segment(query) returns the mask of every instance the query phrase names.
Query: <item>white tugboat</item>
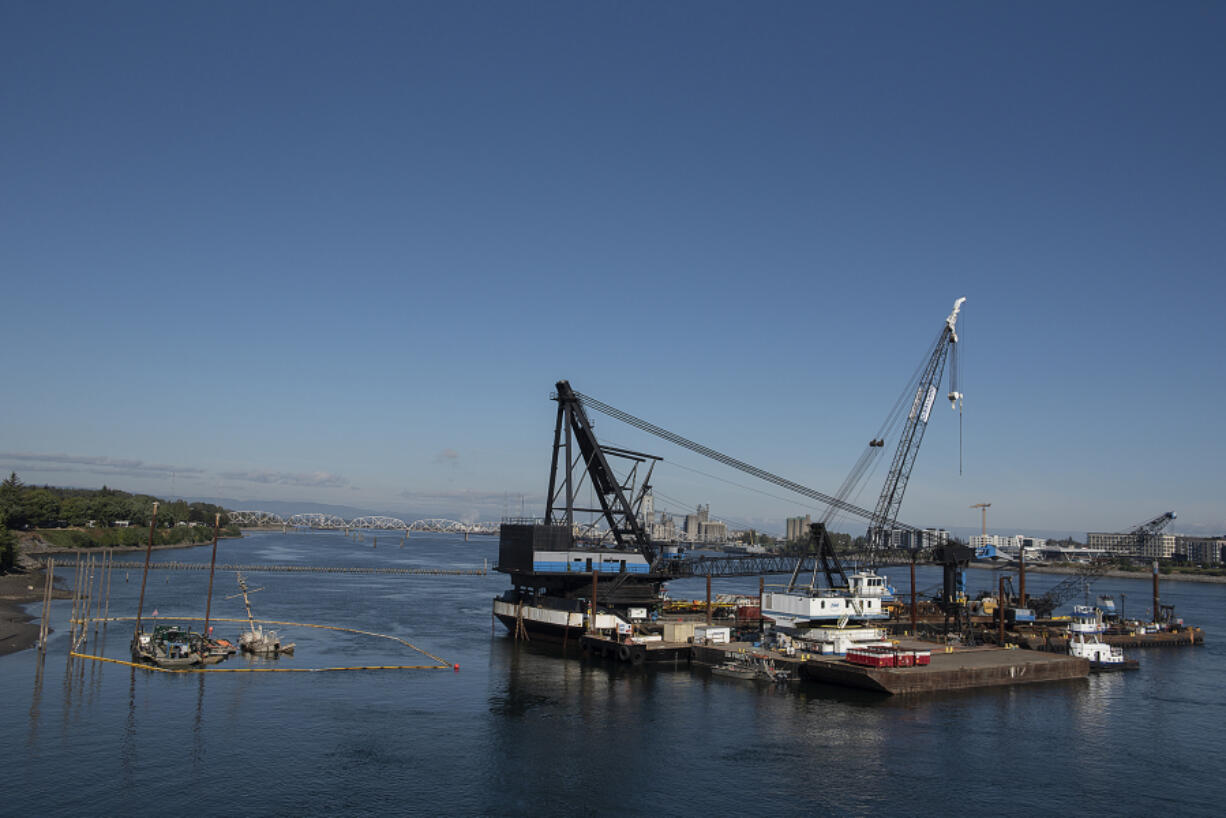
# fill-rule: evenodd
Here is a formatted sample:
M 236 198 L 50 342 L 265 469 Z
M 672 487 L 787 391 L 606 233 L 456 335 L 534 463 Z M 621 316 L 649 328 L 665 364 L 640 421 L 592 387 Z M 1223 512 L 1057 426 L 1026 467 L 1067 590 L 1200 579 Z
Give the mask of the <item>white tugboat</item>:
M 1106 630 L 1101 611 L 1090 605 L 1078 605 L 1074 607 L 1069 626 L 1069 653 L 1073 656 L 1088 659 L 1092 671 L 1109 671 L 1131 669 L 1137 669 L 1138 663 L 1134 660 L 1127 660 L 1121 648 L 1108 645 L 1102 641 L 1101 636 Z

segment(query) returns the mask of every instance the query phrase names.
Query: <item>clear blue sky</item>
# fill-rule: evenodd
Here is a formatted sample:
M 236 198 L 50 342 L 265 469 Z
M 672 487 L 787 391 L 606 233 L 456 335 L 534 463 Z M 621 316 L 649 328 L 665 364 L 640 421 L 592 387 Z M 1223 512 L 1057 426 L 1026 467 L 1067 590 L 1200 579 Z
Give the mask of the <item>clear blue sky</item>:
M 393 511 L 498 517 L 506 496 L 539 506 L 547 478 L 555 380 L 774 472 L 832 493 L 871 436 L 958 296 L 964 296 L 965 474 L 958 476 L 957 416 L 944 407 L 933 420 L 901 516 L 919 525 L 974 526 L 973 502 L 990 501 L 992 530 L 1116 530 L 1174 508 L 1183 532 L 1226 532 L 1221 419 L 1226 393 L 1223 263 L 1226 259 L 1226 5 L 1219 3 L 200 3 L 36 3 L 0 1 L 0 256 L 5 344 L 0 466 L 32 482 L 151 491 L 179 495 L 320 501 Z M 680 503 L 712 502 L 712 515 L 776 528 L 805 506 L 700 480 L 667 462 L 655 482 Z M 711 466 L 602 421 L 598 430 L 609 442 L 647 446 L 675 462 L 718 474 Z M 883 472 L 859 499 L 871 506 Z

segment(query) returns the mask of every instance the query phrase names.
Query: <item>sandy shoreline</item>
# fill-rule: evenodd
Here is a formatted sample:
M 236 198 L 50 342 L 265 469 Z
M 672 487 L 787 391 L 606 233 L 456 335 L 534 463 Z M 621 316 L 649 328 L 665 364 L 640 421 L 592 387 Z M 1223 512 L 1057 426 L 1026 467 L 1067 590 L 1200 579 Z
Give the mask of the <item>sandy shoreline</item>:
M 22 610 L 25 605 L 42 602 L 45 585 L 45 573 L 37 563 L 23 555 L 20 570 L 0 576 L 0 656 L 31 648 L 36 644 L 39 631 L 37 617 L 28 615 Z M 71 595 L 68 590 L 57 588 L 54 592 L 55 598 L 67 598 Z
M 69 549 L 57 547 L 35 537 L 25 537 L 20 542 L 19 569 L 12 573 L 0 575 L 0 657 L 33 647 L 37 644 L 40 611 L 35 610 L 33 616 L 26 614 L 23 608 L 31 603 L 39 603 L 43 600 L 46 578 L 40 559 L 53 558 L 58 562 L 53 593 L 55 599 L 71 598 L 71 591 L 63 586 L 70 577 L 71 564 L 79 554 L 103 554 L 110 549 L 116 552 L 143 552 L 147 546 L 117 546 L 112 549 L 104 548 Z M 191 548 L 211 545 L 211 540 L 204 543 L 164 545 L 154 546 L 154 550 Z

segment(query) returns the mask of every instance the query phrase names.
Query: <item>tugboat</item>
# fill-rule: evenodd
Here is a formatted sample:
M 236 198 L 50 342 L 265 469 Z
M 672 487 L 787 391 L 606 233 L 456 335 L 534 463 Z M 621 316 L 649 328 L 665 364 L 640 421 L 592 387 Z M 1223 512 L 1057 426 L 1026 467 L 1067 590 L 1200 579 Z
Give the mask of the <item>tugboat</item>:
M 1101 635 L 1106 630 L 1101 611 L 1090 605 L 1076 605 L 1073 610 L 1069 626 L 1069 655 L 1089 660 L 1091 672 L 1103 672 L 1138 669 L 1139 665 L 1136 660 L 1127 660 L 1121 648 L 1108 645 L 1102 641 Z

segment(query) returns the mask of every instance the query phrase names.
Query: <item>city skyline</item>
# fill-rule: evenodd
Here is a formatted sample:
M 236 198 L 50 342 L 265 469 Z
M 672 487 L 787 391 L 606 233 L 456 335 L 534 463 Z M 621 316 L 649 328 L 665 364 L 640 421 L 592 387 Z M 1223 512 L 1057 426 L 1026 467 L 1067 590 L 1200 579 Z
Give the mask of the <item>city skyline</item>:
M 0 268 L 4 273 L 11 387 L 0 430 L 0 469 L 37 484 L 114 487 L 156 494 L 475 513 L 544 502 L 556 380 L 689 438 L 820 491 L 835 492 L 959 296 L 964 416 L 938 402 L 898 519 L 916 526 L 978 531 L 982 501 L 993 533 L 1120 531 L 1169 508 L 1186 534 L 1226 533 L 1220 473 L 1226 447 L 1216 422 L 1226 398 L 1222 216 L 1226 118 L 1212 80 L 1226 73 L 1222 6 L 893 4 L 871 9 L 783 3 L 767 11 L 746 5 L 463 7 L 372 4 L 361 9 L 276 3 L 193 8 L 8 5 L 0 37 L 0 89 L 10 125 L 0 137 Z M 663 455 L 654 479 L 670 510 L 710 503 L 735 527 L 825 511 L 596 415 L 602 442 Z M 879 466 L 854 502 L 872 507 L 887 467 Z

